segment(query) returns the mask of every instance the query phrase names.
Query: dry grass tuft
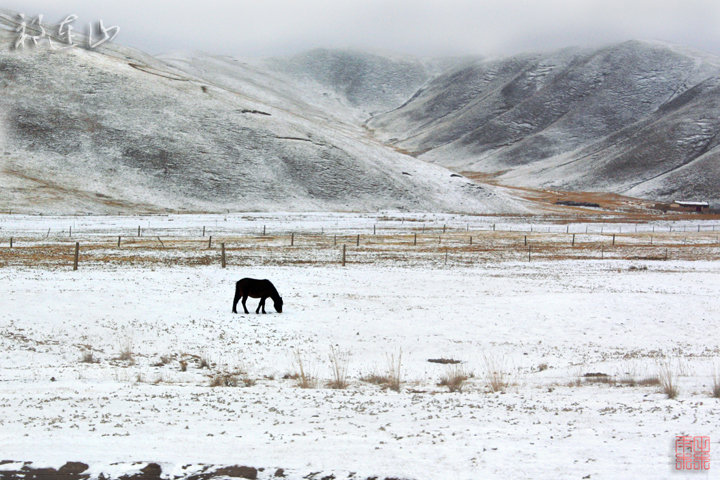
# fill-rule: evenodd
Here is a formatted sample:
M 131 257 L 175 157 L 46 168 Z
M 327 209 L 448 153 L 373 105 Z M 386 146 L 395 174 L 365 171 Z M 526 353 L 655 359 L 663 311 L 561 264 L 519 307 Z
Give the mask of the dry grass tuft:
M 155 367 L 161 367 L 166 365 L 172 362 L 172 357 L 168 355 L 164 355 L 160 357 L 159 361 L 158 361 L 152 365 Z
M 96 357 L 95 357 L 93 352 L 91 351 L 86 351 L 82 356 L 80 362 L 82 363 L 86 363 L 93 364 L 98 363 L 101 361 Z
M 666 394 L 669 399 L 673 399 L 678 396 L 679 392 L 677 384 L 678 376 L 674 367 L 668 359 L 666 359 L 658 363 L 658 377 L 661 389 L 662 392 Z
M 504 357 L 495 357 L 484 355 L 485 373 L 485 380 L 492 393 L 504 391 L 509 384 L 508 377 L 506 370 L 506 362 Z
M 299 349 L 296 349 L 294 352 L 295 365 L 297 369 L 296 377 L 297 385 L 301 388 L 307 389 L 310 388 L 316 388 L 318 383 L 317 377 L 306 372 Z
M 465 382 L 469 378 L 465 371 L 457 365 L 453 367 L 448 369 L 447 373 L 440 379 L 439 386 L 447 386 L 450 392 L 462 392 L 462 387 Z
M 209 386 L 212 387 L 237 387 L 242 386 L 249 387 L 256 384 L 256 380 L 247 377 L 243 377 L 236 374 L 228 373 L 218 373 L 211 378 Z
M 211 363 L 209 360 L 206 355 L 203 355 L 198 358 L 198 368 L 200 369 L 205 368 L 210 369 L 211 367 Z
M 717 366 L 715 366 L 713 374 L 713 380 L 712 397 L 716 398 L 720 398 L 720 372 Z
M 341 352 L 337 350 L 331 345 L 330 350 L 329 359 L 331 364 L 332 378 L 330 382 L 328 382 L 327 386 L 334 389 L 344 389 L 348 387 L 347 375 L 350 356 L 349 352 Z
M 607 384 L 613 386 L 627 386 L 631 387 L 642 386 L 656 386 L 660 385 L 660 379 L 656 376 L 645 377 L 638 379 L 632 376 L 630 376 L 619 378 L 602 373 L 588 373 L 583 376 L 582 382 L 578 382 L 575 386 L 578 386 L 590 384 Z
M 125 338 L 120 345 L 118 357 L 116 357 L 116 360 L 127 362 L 131 365 L 135 363 L 133 351 L 133 341 L 129 338 Z
M 377 385 L 384 385 L 389 384 L 390 380 L 388 376 L 377 373 L 373 373 L 360 377 L 361 381 Z
M 387 374 L 388 380 L 387 387 L 395 391 L 399 392 L 401 387 L 402 356 L 402 349 L 399 349 L 397 356 L 391 353 L 388 357 L 388 372 Z

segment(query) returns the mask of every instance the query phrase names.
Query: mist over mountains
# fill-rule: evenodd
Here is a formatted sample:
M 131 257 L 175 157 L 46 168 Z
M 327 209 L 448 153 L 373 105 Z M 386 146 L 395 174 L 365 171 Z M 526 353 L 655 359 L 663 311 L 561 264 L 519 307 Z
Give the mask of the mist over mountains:
M 291 57 L 250 60 L 196 53 L 173 53 L 156 58 L 115 44 L 91 51 L 77 48 L 59 52 L 41 47 L 11 50 L 13 34 L 7 24 L 0 32 L 0 157 L 0 208 L 6 210 L 57 213 L 92 212 L 270 210 L 355 210 L 399 209 L 495 213 L 526 212 L 530 207 L 500 187 L 475 184 L 453 172 L 479 172 L 496 175 L 500 182 L 515 185 L 616 192 L 662 200 L 675 198 L 719 200 L 720 60 L 662 44 L 630 42 L 593 50 L 567 49 L 547 54 L 531 54 L 502 58 L 424 59 L 351 51 L 315 50 Z

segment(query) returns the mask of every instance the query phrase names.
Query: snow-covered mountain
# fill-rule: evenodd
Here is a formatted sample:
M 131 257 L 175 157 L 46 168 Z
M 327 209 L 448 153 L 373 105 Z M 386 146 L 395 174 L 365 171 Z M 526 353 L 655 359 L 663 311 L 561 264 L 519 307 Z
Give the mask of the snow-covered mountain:
M 379 138 L 417 156 L 457 170 L 500 174 L 500 180 L 512 184 L 580 190 L 609 191 L 665 200 L 675 197 L 720 200 L 720 59 L 664 44 L 633 41 L 594 50 L 567 49 L 547 54 L 523 55 L 493 60 L 478 60 L 455 67 L 432 80 L 399 108 L 372 118 L 367 124 Z
M 297 93 L 299 83 L 290 87 L 279 73 L 247 68 L 246 78 L 238 76 L 235 68 L 224 82 L 223 60 L 206 60 L 208 71 L 182 71 L 148 55 L 113 44 L 93 51 L 83 49 L 53 50 L 43 45 L 19 50 L 0 48 L 0 183 L 0 210 L 66 213 L 85 212 L 273 210 L 366 210 L 392 209 L 483 212 L 525 211 L 525 207 L 494 187 L 479 186 L 439 166 L 429 164 L 397 152 L 370 137 L 359 125 L 340 121 Z M 0 30 L 0 45 L 10 46 L 15 35 L 7 29 Z
M 52 50 L 43 45 L 13 51 L 13 25 L 6 23 L 0 30 L 0 177 L 0 210 L 68 213 L 83 212 L 270 210 L 353 210 L 402 209 L 498 213 L 527 211 L 527 204 L 510 197 L 503 188 L 472 183 L 452 171 L 494 174 L 505 184 L 615 192 L 661 200 L 676 198 L 719 200 L 720 59 L 662 44 L 635 41 L 598 49 L 573 49 L 500 58 L 419 59 L 402 56 L 318 49 L 291 57 L 250 60 L 196 53 L 176 53 L 155 57 L 111 43 L 94 50 Z

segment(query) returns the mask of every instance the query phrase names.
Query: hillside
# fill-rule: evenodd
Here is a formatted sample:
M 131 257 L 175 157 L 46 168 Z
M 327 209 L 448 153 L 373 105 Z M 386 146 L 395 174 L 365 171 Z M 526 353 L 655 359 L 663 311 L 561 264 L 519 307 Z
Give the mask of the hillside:
M 567 48 L 556 52 L 518 55 L 500 59 L 468 58 L 425 59 L 354 51 L 318 49 L 290 57 L 246 60 L 209 54 L 180 52 L 154 57 L 113 43 L 94 52 L 81 49 L 52 51 L 45 47 L 0 51 L 0 176 L 5 187 L 0 194 L 0 209 L 31 212 L 100 213 L 145 211 L 352 210 L 402 209 L 493 213 L 526 212 L 530 207 L 497 187 L 472 183 L 452 172 L 466 173 L 512 186 L 618 193 L 655 200 L 690 199 L 720 202 L 720 140 L 720 58 L 664 44 L 634 41 L 595 49 Z M 0 44 L 11 45 L 13 36 L 10 24 L 0 31 Z
M 522 55 L 494 60 L 478 60 L 455 67 L 432 80 L 400 107 L 369 119 L 368 125 L 380 139 L 424 159 L 458 170 L 499 174 L 499 180 L 510 184 L 578 190 L 606 191 L 666 200 L 676 197 L 720 200 L 720 172 L 717 134 L 720 130 L 720 91 L 718 87 L 720 59 L 662 44 L 633 41 L 594 50 L 567 49 L 547 54 Z
M 95 52 L 81 49 L 52 50 L 42 45 L 32 49 L 0 51 L 0 113 L 0 180 L 5 188 L 0 192 L 0 209 L 40 213 L 93 213 L 151 211 L 361 210 L 396 209 L 495 213 L 526 210 L 495 187 L 482 187 L 441 168 L 395 152 L 363 134 L 360 128 L 330 120 L 318 109 L 306 108 L 301 100 L 287 106 L 282 98 L 283 82 L 266 82 L 262 85 L 239 81 L 234 88 L 179 70 L 162 61 L 125 47 L 111 45 Z M 9 46 L 14 34 L 0 29 L 0 43 Z

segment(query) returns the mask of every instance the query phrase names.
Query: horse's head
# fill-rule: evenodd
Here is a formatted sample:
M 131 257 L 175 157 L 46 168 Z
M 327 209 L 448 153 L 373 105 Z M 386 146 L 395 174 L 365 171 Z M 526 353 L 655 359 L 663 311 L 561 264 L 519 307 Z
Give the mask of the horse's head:
M 275 298 L 273 301 L 274 303 L 274 307 L 278 313 L 282 313 L 283 300 L 282 298 L 278 296 L 276 300 Z

